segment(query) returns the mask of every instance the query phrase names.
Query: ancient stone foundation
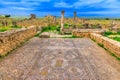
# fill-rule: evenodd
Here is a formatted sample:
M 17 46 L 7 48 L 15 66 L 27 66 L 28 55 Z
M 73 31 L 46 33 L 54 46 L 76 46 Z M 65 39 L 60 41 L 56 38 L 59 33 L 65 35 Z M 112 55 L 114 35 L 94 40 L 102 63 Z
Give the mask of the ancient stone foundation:
M 109 38 L 102 36 L 101 33 L 102 35 L 104 31 L 103 30 L 95 29 L 80 29 L 78 30 L 74 30 L 72 34 L 75 36 L 80 37 L 85 37 L 90 38 L 95 41 L 95 42 L 99 44 L 109 51 L 116 55 L 116 56 L 120 57 L 120 42 L 118 42 Z
M 73 36 L 82 37 L 90 37 L 90 33 L 92 33 L 103 34 L 105 32 L 103 30 L 99 29 L 80 29 L 76 30 L 73 30 L 72 34 Z
M 24 28 L 16 30 L 8 31 L 0 33 L 0 55 L 4 55 L 8 53 L 8 52 L 12 50 L 18 46 L 23 42 L 29 38 L 35 35 L 36 33 L 36 27 L 32 26 L 28 28 Z
M 109 51 L 116 55 L 116 56 L 120 57 L 120 42 L 118 42 L 114 40 L 110 39 L 99 34 L 93 33 L 91 33 L 90 36 L 90 38 L 96 42 L 101 45 Z

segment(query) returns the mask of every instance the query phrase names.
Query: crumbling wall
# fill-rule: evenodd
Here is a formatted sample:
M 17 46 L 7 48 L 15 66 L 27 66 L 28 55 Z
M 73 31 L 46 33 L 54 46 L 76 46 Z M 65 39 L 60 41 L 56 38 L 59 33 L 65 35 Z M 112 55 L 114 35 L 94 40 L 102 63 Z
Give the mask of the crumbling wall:
M 32 26 L 28 28 L 24 28 L 11 31 L 8 31 L 0 33 L 0 55 L 4 55 L 7 54 L 7 53 L 15 48 L 23 42 L 29 38 L 35 35 L 36 33 L 36 27 Z
M 119 58 L 120 56 L 120 42 L 118 42 L 109 38 L 103 36 L 99 34 L 93 33 L 91 33 L 90 36 L 90 38 L 96 42 L 101 45 L 109 51 L 118 56 Z
M 116 55 L 116 56 L 120 57 L 120 42 L 118 42 L 109 38 L 105 37 L 101 35 L 104 31 L 100 30 L 90 29 L 82 29 L 78 30 L 74 30 L 72 34 L 75 36 L 80 37 L 85 37 L 90 38 L 95 41 L 95 42 L 99 44 L 109 51 Z
M 90 33 L 92 33 L 103 34 L 104 31 L 100 29 L 80 29 L 76 30 L 73 30 L 72 35 L 78 37 L 88 37 L 89 38 L 90 37 Z

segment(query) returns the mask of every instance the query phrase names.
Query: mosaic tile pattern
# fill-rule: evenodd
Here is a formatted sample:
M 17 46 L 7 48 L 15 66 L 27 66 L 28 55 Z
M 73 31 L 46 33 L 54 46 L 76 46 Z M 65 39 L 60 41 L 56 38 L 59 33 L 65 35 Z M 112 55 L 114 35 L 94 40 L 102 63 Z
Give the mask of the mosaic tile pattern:
M 119 80 L 120 78 L 120 62 L 118 61 L 113 57 L 108 54 L 107 53 L 106 51 L 98 46 L 93 42 L 89 39 L 85 38 L 77 39 L 68 39 L 56 38 L 42 39 L 38 38 L 34 38 L 32 39 L 24 45 L 18 49 L 12 52 L 13 53 L 4 58 L 0 60 L 0 80 Z

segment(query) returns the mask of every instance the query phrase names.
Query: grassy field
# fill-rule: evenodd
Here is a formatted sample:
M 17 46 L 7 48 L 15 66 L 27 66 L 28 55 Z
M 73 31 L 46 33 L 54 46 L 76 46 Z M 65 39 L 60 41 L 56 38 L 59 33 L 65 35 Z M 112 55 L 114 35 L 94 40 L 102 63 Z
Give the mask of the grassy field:
M 114 33 L 110 31 L 108 31 L 104 33 L 104 37 L 105 36 L 112 39 L 120 42 L 120 32 Z

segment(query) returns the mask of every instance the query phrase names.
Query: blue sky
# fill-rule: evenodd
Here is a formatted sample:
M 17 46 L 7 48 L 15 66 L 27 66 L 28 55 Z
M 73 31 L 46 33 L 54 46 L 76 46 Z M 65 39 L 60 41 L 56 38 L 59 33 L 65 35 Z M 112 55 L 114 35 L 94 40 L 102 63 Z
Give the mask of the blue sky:
M 15 15 L 24 16 L 28 15 L 32 13 L 36 14 L 37 16 L 41 16 L 41 17 L 49 14 L 57 16 L 60 16 L 61 12 L 61 10 L 65 10 L 65 16 L 67 17 L 71 17 L 73 16 L 73 12 L 76 11 L 78 16 L 80 17 L 81 16 L 87 17 L 91 16 L 98 17 L 120 17 L 120 0 L 0 0 L 0 14 L 8 14 Z

